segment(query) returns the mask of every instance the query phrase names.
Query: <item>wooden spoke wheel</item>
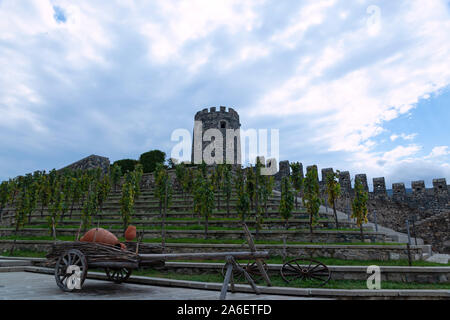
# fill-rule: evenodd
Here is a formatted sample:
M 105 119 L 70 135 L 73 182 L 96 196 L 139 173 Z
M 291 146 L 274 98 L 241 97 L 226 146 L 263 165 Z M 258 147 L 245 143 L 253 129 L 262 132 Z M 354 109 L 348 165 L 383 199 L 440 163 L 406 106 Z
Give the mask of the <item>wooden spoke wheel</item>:
M 86 258 L 84 254 L 80 251 L 76 249 L 72 249 L 63 253 L 59 258 L 56 264 L 55 269 L 55 279 L 57 284 L 60 289 L 66 292 L 71 292 L 76 289 L 81 289 L 82 286 L 86 278 L 87 274 L 88 267 Z
M 233 278 L 236 283 L 244 278 L 244 274 L 238 270 L 237 271 L 234 267 L 233 270 Z M 227 264 L 224 264 L 224 265 L 221 272 L 224 279 L 227 271 Z M 240 267 L 242 268 L 242 266 L 236 260 L 236 264 Z
M 280 271 L 282 278 L 288 283 L 295 281 L 311 281 L 321 286 L 325 285 L 329 281 L 331 277 L 331 273 L 327 266 L 320 262 L 312 259 L 296 259 L 285 263 L 282 267 Z
M 105 269 L 108 280 L 112 281 L 118 284 L 125 282 L 130 276 L 132 272 L 132 269 L 126 268 L 122 268 L 116 269 L 107 268 Z
M 256 263 L 256 261 L 252 262 L 249 262 L 245 268 L 246 270 L 249 274 L 255 281 L 259 281 L 263 279 L 263 276 L 260 271 Z M 265 271 L 268 272 L 268 266 L 265 261 L 262 261 L 262 264 Z

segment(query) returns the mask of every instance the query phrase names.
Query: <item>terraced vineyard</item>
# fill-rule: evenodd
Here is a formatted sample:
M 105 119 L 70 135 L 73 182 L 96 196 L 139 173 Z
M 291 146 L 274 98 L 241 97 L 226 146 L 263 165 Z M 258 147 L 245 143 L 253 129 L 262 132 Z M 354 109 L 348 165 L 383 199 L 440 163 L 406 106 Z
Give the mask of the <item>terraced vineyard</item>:
M 386 260 L 407 259 L 406 248 L 388 233 L 374 231 L 372 227 L 364 226 L 364 241 L 362 241 L 360 231 L 356 224 L 348 219 L 339 219 L 339 229 L 331 213 L 321 210 L 318 221 L 311 234 L 309 228 L 309 217 L 299 198 L 298 208 L 294 209 L 287 225 L 280 213 L 280 194 L 274 191 L 268 199 L 263 215 L 263 220 L 256 224 L 255 208 L 245 217 L 245 221 L 253 234 L 258 245 L 276 256 L 284 254 L 291 256 L 305 255 L 344 259 L 365 259 Z M 242 228 L 242 219 L 238 214 L 238 204 L 237 191 L 234 187 L 228 207 L 223 193 L 214 193 L 215 208 L 208 220 L 208 229 L 205 233 L 205 219 L 194 212 L 194 196 L 182 190 L 176 180 L 174 171 L 169 171 L 174 187 L 170 203 L 166 212 L 164 226 L 167 249 L 174 252 L 184 252 L 226 250 L 242 248 L 246 247 L 244 232 Z M 131 222 L 143 236 L 143 242 L 160 242 L 162 237 L 163 211 L 156 195 L 153 174 L 146 174 L 142 177 L 140 195 L 134 202 Z M 39 244 L 34 246 L 34 242 L 53 240 L 49 227 L 52 209 L 44 206 L 38 201 L 33 211 L 26 216 L 24 227 L 18 231 L 18 249 L 26 250 L 32 247 L 46 250 Z M 93 216 L 90 227 L 98 226 L 109 230 L 115 234 L 119 239 L 123 239 L 124 224 L 121 215 L 121 201 L 122 194 L 121 188 L 112 188 L 97 215 Z M 55 232 L 58 239 L 66 241 L 75 240 L 80 232 L 80 224 L 83 213 L 83 201 L 73 203 L 59 218 Z M 15 206 L 5 206 L 2 213 L 0 233 L 0 250 L 7 248 L 15 237 Z M 422 248 L 413 248 L 413 259 L 422 259 Z

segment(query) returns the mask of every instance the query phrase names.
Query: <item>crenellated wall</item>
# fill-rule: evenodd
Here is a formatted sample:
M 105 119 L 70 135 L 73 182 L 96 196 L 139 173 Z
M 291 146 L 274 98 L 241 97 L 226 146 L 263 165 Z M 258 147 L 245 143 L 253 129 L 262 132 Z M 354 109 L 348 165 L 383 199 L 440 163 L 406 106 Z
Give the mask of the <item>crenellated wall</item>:
M 392 193 L 388 193 L 384 177 L 373 178 L 373 189 L 369 190 L 367 174 L 356 174 L 353 181 L 360 180 L 369 195 L 368 207 L 369 211 L 369 221 L 374 222 L 376 212 L 377 223 L 383 226 L 391 228 L 400 232 L 406 232 L 406 220 L 414 219 L 421 228 L 417 228 L 417 237 L 423 238 L 426 243 L 432 244 L 434 250 L 441 251 L 448 247 L 448 234 L 450 234 L 450 224 L 434 226 L 434 224 L 444 221 L 448 221 L 448 212 L 450 212 L 450 191 L 446 179 L 433 179 L 433 188 L 426 188 L 424 181 L 415 181 L 411 182 L 412 192 L 407 192 L 407 185 L 404 183 L 394 183 L 392 186 Z M 341 171 L 339 175 L 339 181 L 341 188 L 342 195 L 337 202 L 337 209 L 350 214 L 351 208 L 351 203 L 354 197 L 354 189 L 352 186 L 352 179 L 349 171 Z M 325 203 L 327 197 L 326 192 L 326 180 L 327 174 L 335 171 L 331 168 L 321 169 L 322 174 L 322 178 L 319 182 L 321 195 Z M 277 176 L 278 178 L 291 174 L 285 170 L 281 175 L 281 171 Z M 289 168 L 289 161 L 283 161 L 283 168 Z M 443 214 L 447 220 L 439 219 Z M 313 167 L 308 165 L 307 171 Z M 447 246 L 442 243 L 447 243 Z

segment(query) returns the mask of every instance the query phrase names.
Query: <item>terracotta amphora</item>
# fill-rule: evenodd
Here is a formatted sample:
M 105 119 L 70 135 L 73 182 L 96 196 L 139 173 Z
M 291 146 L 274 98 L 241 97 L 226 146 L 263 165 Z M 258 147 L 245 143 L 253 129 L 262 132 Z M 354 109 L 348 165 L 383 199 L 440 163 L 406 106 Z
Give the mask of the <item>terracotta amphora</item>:
M 128 227 L 125 232 L 125 239 L 128 241 L 133 241 L 136 237 L 136 227 L 131 225 Z
M 119 244 L 119 240 L 118 239 L 115 235 L 108 231 L 102 228 L 94 228 L 86 232 L 86 233 L 80 240 L 80 241 L 85 242 L 93 242 L 107 244 L 111 245 L 115 245 Z

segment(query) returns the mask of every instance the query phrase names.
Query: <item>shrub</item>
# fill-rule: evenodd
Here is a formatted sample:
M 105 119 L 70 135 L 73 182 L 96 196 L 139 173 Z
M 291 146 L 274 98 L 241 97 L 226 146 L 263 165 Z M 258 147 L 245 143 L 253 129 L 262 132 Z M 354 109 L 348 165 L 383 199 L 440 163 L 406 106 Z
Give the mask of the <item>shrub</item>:
M 125 159 L 121 160 L 115 161 L 113 165 L 117 165 L 120 167 L 122 174 L 127 173 L 125 172 L 130 172 L 134 171 L 135 166 L 139 163 L 139 161 L 131 159 Z
M 141 154 L 139 161 L 142 165 L 143 167 L 144 173 L 150 173 L 155 171 L 157 164 L 163 164 L 165 161 L 165 153 L 159 150 L 155 150 Z

